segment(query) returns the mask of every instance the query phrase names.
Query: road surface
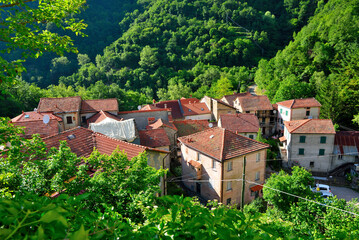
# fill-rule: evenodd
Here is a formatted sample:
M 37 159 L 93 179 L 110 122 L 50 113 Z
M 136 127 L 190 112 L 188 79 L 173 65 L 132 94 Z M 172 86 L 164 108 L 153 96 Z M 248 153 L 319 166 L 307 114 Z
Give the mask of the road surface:
M 338 199 L 346 199 L 344 200 L 349 201 L 354 198 L 358 198 L 359 200 L 359 192 L 357 192 L 349 188 L 343 187 L 330 186 L 331 188 L 332 193 L 337 196 Z

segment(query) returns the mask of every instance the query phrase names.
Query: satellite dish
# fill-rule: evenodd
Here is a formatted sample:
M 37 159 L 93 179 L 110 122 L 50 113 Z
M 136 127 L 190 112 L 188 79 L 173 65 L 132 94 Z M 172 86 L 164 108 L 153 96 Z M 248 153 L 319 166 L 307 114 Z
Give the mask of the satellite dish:
M 140 104 L 137 108 L 138 108 L 139 111 L 141 108 L 142 108 Z
M 209 123 L 209 127 L 212 128 L 213 127 L 213 123 Z
M 43 123 L 47 124 L 47 122 L 48 124 L 50 119 L 49 115 L 44 115 L 43 118 Z

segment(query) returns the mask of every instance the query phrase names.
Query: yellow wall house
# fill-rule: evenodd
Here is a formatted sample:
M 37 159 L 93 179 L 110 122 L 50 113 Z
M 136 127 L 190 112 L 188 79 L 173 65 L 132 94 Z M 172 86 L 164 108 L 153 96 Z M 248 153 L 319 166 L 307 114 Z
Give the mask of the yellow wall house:
M 181 144 L 182 160 L 182 179 L 186 187 L 195 192 L 201 197 L 207 200 L 212 200 L 216 199 L 225 204 L 240 204 L 242 201 L 242 194 L 244 194 L 244 204 L 249 203 L 257 197 L 261 195 L 261 188 L 258 184 L 264 184 L 266 151 L 269 145 L 256 141 L 220 127 L 216 127 L 187 136 L 178 138 Z M 245 185 L 243 190 L 243 169 L 245 174 Z

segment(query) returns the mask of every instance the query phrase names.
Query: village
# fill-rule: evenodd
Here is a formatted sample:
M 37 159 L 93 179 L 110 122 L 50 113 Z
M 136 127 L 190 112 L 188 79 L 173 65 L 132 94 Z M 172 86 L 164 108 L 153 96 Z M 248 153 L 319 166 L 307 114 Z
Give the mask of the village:
M 37 108 L 30 112 L 24 112 L 10 121 L 15 125 L 25 127 L 25 138 L 31 138 L 32 134 L 39 134 L 49 149 L 53 147 L 58 148 L 61 140 L 66 141 L 71 150 L 79 157 L 89 157 L 95 148 L 102 154 L 110 155 L 116 149 L 125 152 L 130 159 L 143 152 L 147 152 L 148 164 L 157 169 L 169 169 L 167 176 L 161 179 L 161 196 L 173 191 L 173 183 L 177 183 L 187 195 L 196 196 L 202 201 L 217 200 L 222 203 L 242 206 L 262 196 L 263 184 L 273 171 L 273 165 L 287 170 L 294 166 L 300 166 L 310 171 L 319 183 L 337 183 L 346 176 L 351 176 L 351 188 L 358 188 L 359 161 L 358 157 L 359 143 L 359 131 L 336 131 L 331 119 L 319 119 L 321 104 L 314 98 L 294 99 L 271 104 L 267 96 L 249 92 L 226 95 L 219 100 L 206 96 L 201 99 L 189 98 L 157 102 L 143 106 L 138 106 L 138 110 L 120 112 L 117 99 L 84 100 L 80 97 L 52 98 L 41 98 Z M 259 139 L 271 139 L 274 144 L 265 143 Z

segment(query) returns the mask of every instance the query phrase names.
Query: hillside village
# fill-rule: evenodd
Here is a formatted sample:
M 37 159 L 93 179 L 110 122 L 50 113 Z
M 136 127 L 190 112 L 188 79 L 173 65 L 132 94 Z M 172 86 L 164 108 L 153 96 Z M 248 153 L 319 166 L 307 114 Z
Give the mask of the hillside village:
M 118 100 L 114 99 L 83 100 L 79 97 L 53 98 L 41 98 L 37 108 L 30 112 L 24 112 L 10 121 L 15 125 L 25 127 L 24 138 L 31 138 L 32 134 L 39 134 L 49 149 L 53 147 L 59 148 L 59 140 L 64 140 L 75 154 L 80 157 L 89 157 L 95 148 L 102 154 L 110 155 L 116 148 L 125 152 L 130 160 L 142 152 L 146 152 L 149 165 L 157 169 L 167 169 L 172 173 L 176 173 L 181 180 L 181 185 L 189 195 L 198 197 L 204 201 L 215 199 L 224 204 L 246 204 L 261 196 L 263 185 L 272 171 L 269 165 L 278 161 L 285 170 L 293 166 L 300 166 L 312 172 L 314 176 L 327 178 L 357 172 L 359 141 L 359 132 L 351 131 L 336 131 L 330 119 L 319 119 L 321 105 L 315 98 L 295 99 L 271 104 L 266 95 L 257 96 L 248 92 L 222 96 L 221 100 L 205 96 L 203 99 L 189 98 L 157 102 L 140 107 L 135 111 L 118 111 Z M 268 159 L 267 152 L 273 146 L 259 141 L 262 137 L 274 139 L 279 149 L 274 159 Z M 161 195 L 166 195 L 171 178 L 165 177 L 161 179 Z M 245 176 L 246 181 L 239 181 Z

